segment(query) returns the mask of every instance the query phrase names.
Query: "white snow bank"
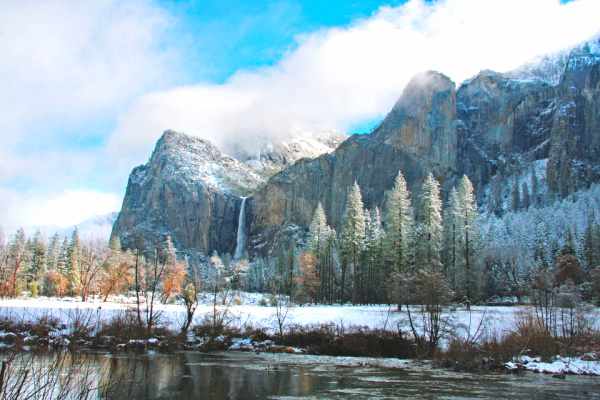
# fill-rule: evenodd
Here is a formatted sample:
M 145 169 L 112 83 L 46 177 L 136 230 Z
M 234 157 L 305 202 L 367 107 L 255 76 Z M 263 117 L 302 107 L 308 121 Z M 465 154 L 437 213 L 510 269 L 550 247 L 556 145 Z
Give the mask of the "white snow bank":
M 542 362 L 539 358 L 523 357 L 518 358 L 514 362 L 510 362 L 505 364 L 508 369 L 514 369 L 523 368 L 534 372 L 558 374 L 557 373 L 587 375 L 600 375 L 600 362 L 594 354 L 589 354 L 582 357 L 563 357 L 557 356 L 553 362 Z

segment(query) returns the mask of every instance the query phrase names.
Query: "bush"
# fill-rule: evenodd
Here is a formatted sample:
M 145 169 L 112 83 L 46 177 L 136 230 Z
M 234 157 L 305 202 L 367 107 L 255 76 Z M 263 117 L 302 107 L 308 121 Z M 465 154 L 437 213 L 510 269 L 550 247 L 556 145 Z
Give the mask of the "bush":
M 306 326 L 295 325 L 290 327 L 289 331 L 280 338 L 276 338 L 276 343 L 287 346 L 308 348 L 309 354 L 340 356 L 413 358 L 416 356 L 414 341 L 404 337 L 401 331 L 390 331 L 357 326 L 346 329 L 332 324 Z
M 34 282 L 29 283 L 28 288 L 30 293 L 30 297 L 34 297 L 32 298 L 38 297 L 39 293 L 38 292 L 38 283 L 34 281 Z

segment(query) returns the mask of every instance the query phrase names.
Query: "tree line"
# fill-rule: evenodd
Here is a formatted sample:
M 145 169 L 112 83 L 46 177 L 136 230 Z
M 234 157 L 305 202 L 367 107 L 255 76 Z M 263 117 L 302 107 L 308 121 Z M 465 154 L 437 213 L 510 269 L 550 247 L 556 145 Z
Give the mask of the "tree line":
M 234 259 L 229 255 L 178 254 L 169 236 L 159 243 L 146 240 L 142 234 L 134 231 L 131 249 L 122 249 L 117 237 L 107 245 L 96 239 L 81 239 L 76 228 L 70 238 L 61 239 L 58 234 L 47 240 L 39 230 L 29 239 L 21 228 L 7 242 L 0 227 L 0 297 L 14 297 L 26 292 L 33 296 L 80 296 L 84 301 L 91 295 L 106 299 L 113 294 L 135 294 L 138 303 L 151 304 L 155 300 L 168 301 L 204 291 L 213 292 L 218 288 L 287 294 L 298 302 L 371 304 L 416 302 L 415 289 L 426 282 L 415 282 L 416 277 L 438 280 L 448 298 L 458 301 L 474 302 L 493 298 L 521 300 L 532 295 L 532 288 L 539 286 L 540 274 L 551 280 L 550 288 L 556 292 L 567 284 L 575 285 L 578 296 L 584 301 L 597 300 L 600 290 L 600 226 L 594 217 L 600 210 L 600 188 L 595 186 L 547 206 L 530 206 L 517 211 L 498 213 L 495 203 L 482 213 L 478 208 L 471 182 L 466 175 L 449 192 L 443 205 L 438 183 L 432 174 L 427 175 L 414 205 L 403 174 L 399 172 L 384 209 L 365 210 L 359 185 L 355 183 L 349 190 L 339 233 L 329 226 L 327 216 L 321 204 L 316 207 L 305 241 L 277 247 L 269 258 Z M 497 195 L 491 186 L 489 197 Z
M 157 293 L 165 301 L 181 291 L 187 274 L 187 263 L 183 260 L 178 259 L 176 251 L 168 237 L 147 256 L 136 250 L 122 250 L 118 238 L 113 238 L 108 245 L 96 238 L 81 239 L 77 227 L 71 237 L 62 239 L 56 233 L 48 242 L 39 229 L 32 238 L 28 238 L 22 228 L 7 242 L 4 237 L 3 231 L 0 227 L 0 297 L 16 297 L 27 291 L 32 298 L 40 295 L 52 297 L 80 296 L 83 302 L 90 296 L 100 296 L 105 300 L 111 295 L 134 290 L 138 297 Z

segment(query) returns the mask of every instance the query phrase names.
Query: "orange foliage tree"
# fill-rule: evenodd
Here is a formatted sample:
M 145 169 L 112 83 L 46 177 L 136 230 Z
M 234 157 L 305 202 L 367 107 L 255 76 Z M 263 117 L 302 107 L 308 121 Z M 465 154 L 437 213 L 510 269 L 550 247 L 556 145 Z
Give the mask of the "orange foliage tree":
M 300 275 L 294 278 L 293 281 L 295 285 L 295 295 L 296 301 L 300 304 L 314 301 L 314 297 L 320 284 L 319 278 L 317 274 L 317 260 L 311 253 L 303 252 L 299 257 Z
M 182 287 L 185 282 L 187 271 L 187 262 L 179 260 L 174 260 L 176 261 L 166 264 L 164 273 L 163 284 L 163 292 L 162 301 L 165 302 L 175 293 L 179 293 L 182 292 Z

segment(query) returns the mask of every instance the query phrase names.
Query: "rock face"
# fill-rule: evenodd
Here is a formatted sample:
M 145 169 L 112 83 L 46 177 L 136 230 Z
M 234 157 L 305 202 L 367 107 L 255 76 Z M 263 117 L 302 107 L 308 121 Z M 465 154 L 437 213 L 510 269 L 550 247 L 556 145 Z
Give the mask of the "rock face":
M 317 204 L 321 202 L 329 218 L 329 224 L 339 232 L 347 194 L 355 180 L 361 186 L 365 208 L 379 207 L 385 215 L 388 193 L 398 172 L 402 171 L 415 198 L 427 173 L 432 172 L 442 185 L 442 197 L 465 172 L 474 183 L 480 203 L 487 201 L 484 189 L 494 178 L 505 186 L 518 175 L 517 170 L 536 165 L 545 167 L 547 189 L 550 193 L 565 195 L 600 180 L 600 43 L 597 39 L 569 51 L 543 58 L 506 74 L 487 70 L 466 81 L 457 89 L 449 78 L 439 72 L 427 72 L 412 79 L 391 111 L 372 133 L 349 137 L 332 152 L 343 137 L 339 135 L 288 140 L 277 144 L 267 143 L 259 155 L 244 159 L 245 164 L 221 153 L 207 142 L 168 132 L 159 141 L 150 161 L 132 172 L 122 210 L 113 230 L 127 244 L 136 228 L 156 237 L 171 234 L 180 248 L 210 253 L 214 250 L 232 253 L 235 247 L 242 196 L 250 196 L 245 203 L 244 220 L 250 254 L 265 255 L 278 246 L 304 237 Z
M 369 135 L 353 135 L 333 152 L 314 159 L 303 159 L 272 177 L 266 185 L 250 198 L 249 205 L 251 218 L 249 242 L 250 249 L 261 254 L 287 241 L 290 232 L 303 232 L 309 224 L 317 204 L 321 202 L 330 220 L 331 226 L 339 232 L 347 194 L 355 180 L 360 185 L 366 209 L 385 205 L 387 191 L 391 188 L 399 170 L 405 175 L 409 188 L 415 195 L 419 190 L 420 183 L 431 170 L 443 182 L 456 176 L 457 130 L 455 85 L 448 77 L 436 72 L 428 72 L 414 78 L 406 88 L 393 109 L 379 126 Z
M 131 173 L 121 211 L 113 227 L 112 235 L 120 238 L 123 246 L 130 248 L 136 247 L 135 239 L 142 238 L 145 243 L 162 243 L 167 235 L 171 237 L 175 246 L 181 250 L 209 254 L 215 250 L 221 253 L 232 253 L 236 247 L 242 206 L 242 198 L 250 195 L 267 182 L 266 178 L 273 173 L 273 168 L 281 169 L 295 157 L 318 154 L 334 150 L 328 146 L 340 143 L 345 136 L 335 132 L 330 135 L 320 135 L 318 139 L 292 141 L 293 147 L 284 142 L 276 147 L 278 154 L 288 157 L 269 162 L 268 168 L 253 168 L 252 163 L 245 163 L 224 154 L 208 141 L 168 130 L 163 134 L 147 164 L 135 168 Z
M 548 181 L 551 189 L 556 192 L 565 195 L 599 180 L 600 176 L 600 40 L 585 45 L 573 51 L 570 56 L 560 83 L 556 90 L 556 104 L 551 134 L 551 145 L 547 173 Z
M 161 243 L 168 234 L 177 248 L 198 251 L 207 254 L 214 250 L 231 253 L 235 248 L 241 196 L 246 196 L 265 183 L 263 178 L 241 162 L 222 153 L 209 142 L 167 130 L 159 140 L 148 164 L 134 168 L 130 176 L 126 193 L 121 211 L 113 229 L 112 235 L 120 237 L 123 247 L 135 247 L 136 236 L 141 236 L 145 241 Z
M 568 52 L 545 58 L 538 62 L 509 73 L 501 74 L 491 71 L 484 71 L 461 85 L 457 92 L 459 127 L 461 169 L 480 184 L 488 182 L 490 177 L 505 160 L 517 157 L 527 161 L 548 159 L 546 178 L 550 190 L 564 196 L 599 179 L 600 126 L 599 122 L 600 106 L 600 45 L 597 39 Z

